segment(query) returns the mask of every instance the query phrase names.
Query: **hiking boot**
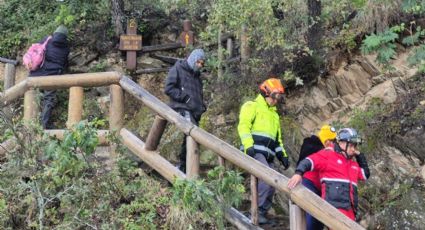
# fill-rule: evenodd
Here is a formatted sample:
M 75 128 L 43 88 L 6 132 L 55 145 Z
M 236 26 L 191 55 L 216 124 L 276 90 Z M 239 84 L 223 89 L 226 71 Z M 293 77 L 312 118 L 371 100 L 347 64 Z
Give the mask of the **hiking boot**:
M 271 221 L 264 216 L 266 215 L 260 214 L 258 216 L 258 222 L 260 225 L 265 224 L 269 224 L 270 222 Z
M 268 224 L 270 223 L 270 219 L 269 221 L 265 216 L 266 215 L 258 214 L 258 224 L 262 225 L 263 224 Z M 246 215 L 247 218 L 251 220 L 251 214 L 249 211 Z

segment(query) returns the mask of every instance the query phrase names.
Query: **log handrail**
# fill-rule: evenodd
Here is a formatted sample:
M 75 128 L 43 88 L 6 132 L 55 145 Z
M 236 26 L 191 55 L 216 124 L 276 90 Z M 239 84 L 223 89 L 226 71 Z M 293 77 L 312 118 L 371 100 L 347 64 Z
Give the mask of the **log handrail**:
M 6 90 L 4 93 L 0 94 L 0 108 L 6 106 L 16 99 L 22 96 L 29 88 L 52 89 L 57 89 L 68 88 L 77 86 L 84 87 L 91 87 L 108 86 L 112 84 L 118 84 L 122 75 L 121 73 L 117 72 L 104 72 L 100 73 L 91 73 L 77 74 L 59 75 L 55 75 L 40 77 L 30 77 L 25 80 Z
M 191 136 L 198 143 L 213 151 L 222 157 L 253 175 L 269 184 L 278 190 L 283 192 L 289 195 L 292 201 L 324 223 L 324 224 L 333 229 L 364 229 L 364 228 L 341 213 L 337 209 L 303 186 L 298 186 L 290 191 L 287 186 L 288 178 L 274 170 L 262 164 L 256 160 L 243 154 L 237 149 L 213 135 L 196 126 L 182 117 L 176 112 L 136 83 L 131 80 L 127 77 L 123 76 L 120 81 L 121 86 L 128 92 L 140 100 L 151 109 L 162 117 L 166 119 L 186 134 Z
M 292 201 L 328 226 L 333 229 L 365 229 L 341 213 L 337 209 L 303 186 L 298 186 L 292 190 L 288 189 L 287 184 L 288 178 L 274 170 L 262 164 L 256 160 L 241 153 L 239 150 L 181 117 L 180 115 L 129 78 L 116 72 L 101 73 L 66 75 L 30 78 L 16 85 L 0 95 L 0 105 L 4 106 L 25 93 L 29 89 L 38 87 L 44 89 L 63 88 L 75 86 L 88 87 L 109 85 L 112 84 L 120 84 L 123 89 L 140 100 L 147 106 L 163 118 L 172 123 L 178 128 L 197 142 L 218 154 L 219 156 L 245 170 L 255 177 L 264 181 L 280 191 L 289 195 Z M 154 167 L 157 162 L 146 162 Z M 168 172 L 175 176 L 179 172 Z M 135 147 L 128 147 L 133 151 Z M 120 130 L 125 133 L 125 128 Z

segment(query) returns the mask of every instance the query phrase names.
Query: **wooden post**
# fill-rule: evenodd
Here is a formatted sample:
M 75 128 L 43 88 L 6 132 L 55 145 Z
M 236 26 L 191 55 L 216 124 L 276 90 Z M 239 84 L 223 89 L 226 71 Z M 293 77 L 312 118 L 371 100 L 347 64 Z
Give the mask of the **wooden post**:
M 223 29 L 223 25 L 221 24 L 219 27 L 217 42 L 218 47 L 217 54 L 218 52 L 218 57 L 217 76 L 219 80 L 223 80 L 223 68 L 222 68 L 224 57 L 224 53 L 223 47 L 221 42 L 221 38 Z
M 124 94 L 122 89 L 120 85 L 118 85 L 114 84 L 110 86 L 110 98 L 111 96 L 109 113 L 110 119 L 109 124 L 110 122 L 110 130 L 113 131 L 118 131 L 123 127 L 124 119 Z
M 188 179 L 189 178 L 196 178 L 199 176 L 200 162 L 200 158 L 198 145 L 195 141 L 191 136 L 186 136 L 187 150 L 186 163 L 187 167 L 186 171 Z
M 251 181 L 250 185 L 251 191 L 251 220 L 254 225 L 258 225 L 258 190 L 257 188 L 258 184 L 258 180 L 255 176 L 251 175 Z
M 136 19 L 132 18 L 133 19 L 130 19 L 127 25 L 127 35 L 121 35 L 120 38 L 120 50 L 126 51 L 127 60 L 126 58 L 127 65 L 127 69 L 130 70 L 134 70 L 136 69 L 137 61 L 137 51 L 142 49 L 142 36 L 138 35 L 137 34 L 137 23 Z
M 245 78 L 248 74 L 248 68 L 247 63 L 250 56 L 249 37 L 248 39 L 247 30 L 246 24 L 242 26 L 240 42 L 241 42 L 240 48 L 241 58 L 241 68 L 242 74 Z
M 119 132 L 122 127 L 123 127 L 124 121 L 124 94 L 122 89 L 120 85 L 119 85 L 114 84 L 110 86 L 110 96 L 109 121 L 109 128 L 112 134 L 114 132 Z M 110 147 L 110 155 L 114 162 L 117 158 L 117 145 L 113 142 Z
M 5 63 L 5 68 L 4 85 L 4 92 L 7 89 L 11 88 L 15 83 L 16 68 L 15 65 L 7 63 L 6 65 Z
M 37 92 L 33 89 L 29 89 L 31 90 L 27 90 L 24 95 L 24 115 L 23 120 L 27 121 L 27 122 L 31 121 L 35 122 L 37 118 L 38 110 L 38 105 L 36 99 Z
M 230 36 L 227 40 L 227 47 L 226 47 L 228 55 L 228 59 L 232 58 L 233 56 L 233 42 L 231 37 Z
M 13 86 L 15 83 L 16 68 L 15 65 L 8 63 L 6 63 L 5 66 L 4 84 L 4 88 L 3 90 L 5 91 Z M 12 119 L 13 114 L 12 113 L 12 108 L 10 107 L 8 107 L 4 109 L 5 116 L 9 119 Z
M 72 128 L 72 126 L 78 123 L 82 119 L 83 101 L 84 94 L 83 89 L 82 87 L 71 87 L 69 91 L 69 100 L 68 115 L 67 128 Z
M 289 219 L 290 223 L 290 230 L 293 230 L 306 229 L 306 225 L 305 212 L 299 207 L 290 200 L 289 201 L 289 209 L 290 215 Z
M 225 168 L 225 159 L 219 155 L 218 156 L 218 162 L 219 166 L 223 166 L 221 167 Z
M 160 116 L 156 115 L 158 116 L 155 116 L 154 122 L 151 128 L 146 140 L 145 149 L 149 151 L 153 151 L 156 150 L 160 142 L 160 140 L 163 134 L 167 124 L 167 120 L 166 120 Z

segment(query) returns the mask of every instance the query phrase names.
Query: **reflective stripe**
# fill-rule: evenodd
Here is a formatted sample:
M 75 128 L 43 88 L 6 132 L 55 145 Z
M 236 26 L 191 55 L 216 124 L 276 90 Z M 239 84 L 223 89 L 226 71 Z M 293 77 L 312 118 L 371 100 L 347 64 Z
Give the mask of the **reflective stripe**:
M 309 157 L 305 158 L 310 161 L 311 165 L 311 170 L 309 171 L 313 171 L 314 169 L 314 163 Z
M 275 137 L 273 137 L 266 133 L 258 132 L 252 132 L 252 135 L 255 135 L 264 137 L 269 138 L 273 140 L 275 140 Z
M 365 174 L 365 172 L 363 168 L 361 168 L 361 171 L 365 181 L 366 179 L 367 181 L 367 178 Z
M 346 183 L 350 183 L 350 181 L 346 179 L 329 178 L 321 178 L 321 182 L 328 181 L 342 182 Z
M 282 151 L 283 153 L 283 148 L 280 146 L 276 148 L 275 151 L 276 152 Z
M 276 153 L 269 148 L 261 145 L 255 145 L 254 143 L 254 149 L 261 151 L 264 151 L 268 153 L 273 155 L 274 156 L 275 154 Z

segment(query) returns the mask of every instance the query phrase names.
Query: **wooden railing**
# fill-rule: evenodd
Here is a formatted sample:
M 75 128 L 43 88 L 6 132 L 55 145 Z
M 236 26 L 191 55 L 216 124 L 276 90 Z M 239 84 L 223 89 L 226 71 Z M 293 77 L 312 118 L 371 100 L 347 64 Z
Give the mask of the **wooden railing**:
M 30 120 L 36 119 L 37 110 L 36 108 L 34 88 L 47 89 L 70 88 L 70 100 L 67 127 L 81 120 L 81 112 L 83 96 L 82 87 L 93 87 L 111 85 L 110 130 L 118 131 L 123 143 L 136 155 L 161 174 L 165 178 L 171 182 L 176 178 L 196 178 L 199 174 L 199 151 L 197 145 L 200 144 L 219 155 L 219 165 L 224 165 L 224 160 L 228 161 L 245 170 L 251 174 L 252 205 L 250 210 L 254 215 L 257 210 L 256 184 L 259 178 L 289 196 L 291 200 L 301 208 L 307 211 L 332 229 L 363 229 L 360 225 L 348 218 L 328 203 L 303 186 L 298 186 L 292 190 L 287 189 L 288 178 L 254 159 L 241 153 L 239 150 L 181 117 L 180 115 L 129 78 L 116 72 L 106 72 L 102 73 L 92 73 L 28 78 L 0 94 L 0 107 L 5 106 L 25 94 L 24 101 L 24 118 Z M 137 98 L 157 114 L 145 143 L 123 127 L 123 90 Z M 157 148 L 167 123 L 171 123 L 187 135 L 187 175 L 180 171 L 158 153 Z M 233 207 L 225 211 L 226 219 L 240 229 L 260 229 L 251 223 L 256 223 L 255 214 L 252 222 Z M 59 137 L 64 130 L 51 130 L 46 131 Z M 301 229 L 300 225 L 290 223 L 296 229 Z M 100 131 L 98 135 L 104 135 L 109 131 Z

